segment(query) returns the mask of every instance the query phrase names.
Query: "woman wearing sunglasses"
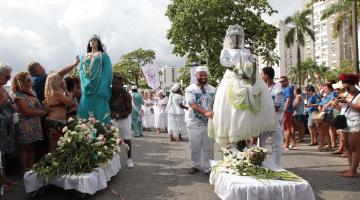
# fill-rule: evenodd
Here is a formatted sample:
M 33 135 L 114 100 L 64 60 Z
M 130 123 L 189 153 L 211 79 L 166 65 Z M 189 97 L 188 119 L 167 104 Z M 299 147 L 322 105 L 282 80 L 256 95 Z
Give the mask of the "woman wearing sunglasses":
M 8 93 L 4 87 L 11 78 L 11 73 L 12 69 L 8 64 L 0 63 L 0 173 L 0 184 L 1 190 L 3 189 L 8 190 L 12 189 L 16 182 L 10 180 L 5 177 L 3 169 L 3 164 L 2 160 L 6 161 L 8 156 L 14 155 L 15 151 L 15 135 L 13 123 L 13 113 L 14 111 L 12 105 L 12 101 Z

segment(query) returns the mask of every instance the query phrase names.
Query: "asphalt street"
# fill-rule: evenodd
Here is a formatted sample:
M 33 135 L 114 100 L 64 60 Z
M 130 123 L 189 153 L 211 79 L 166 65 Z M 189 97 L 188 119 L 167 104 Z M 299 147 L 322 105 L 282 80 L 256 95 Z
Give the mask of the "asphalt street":
M 125 151 L 121 153 L 122 170 L 108 184 L 108 188 L 98 192 L 92 196 L 87 196 L 86 199 L 103 200 L 215 200 L 219 199 L 214 192 L 214 188 L 209 184 L 207 176 L 200 172 L 193 175 L 188 175 L 187 170 L 190 166 L 190 157 L 187 139 L 184 141 L 174 142 L 170 142 L 167 135 L 162 133 L 158 134 L 151 132 L 145 132 L 144 137 L 133 139 L 134 149 L 134 158 L 135 168 L 131 169 L 127 168 Z M 345 158 L 333 156 L 328 152 L 318 152 L 316 148 L 301 144 L 299 150 L 292 150 L 284 152 L 283 157 L 283 167 L 296 174 L 302 177 L 310 183 L 317 199 L 331 200 L 346 199 L 360 199 L 360 178 L 350 179 L 341 177 L 338 172 L 347 167 L 347 162 Z M 77 198 L 75 191 L 65 191 L 59 188 L 52 186 L 45 188 L 35 199 L 47 199 L 56 200 Z M 9 176 L 21 182 L 16 188 L 5 194 L 4 199 L 7 200 L 29 199 L 31 195 L 25 194 L 21 174 L 14 173 Z M 220 147 L 216 146 L 215 153 L 215 158 L 220 159 L 221 155 L 218 151 Z

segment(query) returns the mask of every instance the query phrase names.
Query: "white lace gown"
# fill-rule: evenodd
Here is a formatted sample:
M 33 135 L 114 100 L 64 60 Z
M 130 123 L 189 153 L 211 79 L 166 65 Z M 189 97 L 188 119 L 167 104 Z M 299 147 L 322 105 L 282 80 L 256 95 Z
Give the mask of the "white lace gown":
M 186 131 L 185 117 L 185 113 L 184 109 L 180 108 L 180 103 L 183 103 L 184 99 L 185 98 L 181 95 L 174 93 L 173 92 L 170 96 L 167 107 L 168 115 L 168 133 L 177 136 L 180 134 L 184 134 L 188 131 Z
M 144 114 L 142 120 L 144 128 L 152 128 L 156 127 L 154 125 L 154 104 L 155 104 L 154 100 L 150 99 L 146 99 L 148 100 L 145 100 L 143 107 Z
M 167 102 L 167 98 L 159 99 L 159 98 L 155 100 L 154 114 L 155 122 L 155 128 L 164 129 L 167 127 L 167 114 L 166 110 Z
M 223 144 L 235 143 L 241 140 L 246 140 L 258 136 L 259 133 L 276 128 L 276 120 L 273 101 L 269 91 L 264 81 L 259 79 L 258 73 L 256 70 L 256 82 L 252 85 L 239 78 L 238 74 L 228 69 L 225 73 L 217 90 L 215 97 L 213 110 L 215 115 L 209 124 L 209 137 L 215 139 L 216 143 Z M 251 54 L 249 50 L 244 48 L 242 49 L 223 49 L 221 56 L 221 64 L 227 67 L 238 66 L 239 63 L 251 63 L 249 61 Z M 252 73 L 252 65 L 248 64 L 243 69 L 245 73 Z

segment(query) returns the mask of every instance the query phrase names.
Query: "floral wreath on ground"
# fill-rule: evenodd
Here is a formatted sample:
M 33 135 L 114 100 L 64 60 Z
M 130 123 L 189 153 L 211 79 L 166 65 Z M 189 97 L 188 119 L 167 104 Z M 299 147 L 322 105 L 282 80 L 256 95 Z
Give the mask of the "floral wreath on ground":
M 275 180 L 298 181 L 302 181 L 302 178 L 286 170 L 282 171 L 274 171 L 270 169 L 261 166 L 266 157 L 266 149 L 259 147 L 251 147 L 253 148 L 246 149 L 242 152 L 236 149 L 226 148 L 222 148 L 221 151 L 223 152 L 224 158 L 223 160 L 218 162 L 212 166 L 212 171 L 216 173 L 227 173 L 236 175 L 241 176 L 251 176 L 257 179 L 271 179 Z
M 113 122 L 109 123 L 110 124 L 101 123 L 92 116 L 89 116 L 88 120 L 68 118 L 67 126 L 62 129 L 64 135 L 59 139 L 57 145 L 59 146 L 53 152 L 46 155 L 38 162 L 34 165 L 33 170 L 42 178 L 46 179 L 60 175 L 75 175 L 83 173 L 90 173 L 97 167 L 110 162 L 114 155 L 120 153 L 120 148 L 121 140 L 119 137 L 119 130 Z

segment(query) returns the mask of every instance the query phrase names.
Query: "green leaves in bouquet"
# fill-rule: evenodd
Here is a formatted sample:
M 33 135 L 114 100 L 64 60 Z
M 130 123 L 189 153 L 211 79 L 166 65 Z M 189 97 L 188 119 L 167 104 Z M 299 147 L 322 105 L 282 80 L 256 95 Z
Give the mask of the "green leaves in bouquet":
M 285 180 L 288 181 L 303 181 L 300 177 L 286 170 L 282 171 L 274 171 L 270 169 L 261 166 L 266 157 L 266 149 L 259 147 L 253 147 L 243 152 L 233 151 L 230 149 L 223 148 L 222 150 L 224 154 L 224 160 L 218 162 L 216 165 L 212 166 L 212 170 L 216 173 L 228 173 L 240 176 L 250 176 L 259 179 Z
M 89 173 L 91 172 L 102 163 L 105 163 L 112 159 L 115 154 L 120 152 L 119 143 L 120 143 L 119 134 L 119 130 L 111 123 L 107 125 L 103 124 L 91 117 L 87 121 L 78 119 L 79 120 L 70 119 L 67 125 L 63 130 L 64 136 L 59 139 L 58 145 L 59 147 L 53 152 L 48 154 L 37 163 L 36 164 L 33 169 L 41 177 L 45 179 L 60 175 L 74 175 L 84 173 Z

